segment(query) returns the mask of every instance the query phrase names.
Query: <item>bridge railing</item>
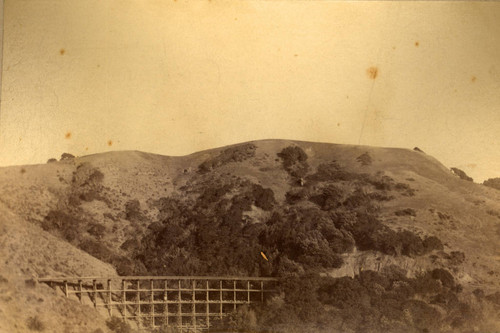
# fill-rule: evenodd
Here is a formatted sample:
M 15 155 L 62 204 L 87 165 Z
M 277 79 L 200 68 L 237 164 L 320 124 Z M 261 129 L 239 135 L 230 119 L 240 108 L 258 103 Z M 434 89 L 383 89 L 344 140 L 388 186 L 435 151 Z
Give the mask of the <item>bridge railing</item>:
M 272 293 L 275 293 L 278 280 L 273 278 L 249 277 L 225 277 L 175 276 L 120 276 L 116 277 L 84 277 L 40 278 L 38 281 L 62 290 L 67 297 L 76 297 L 83 303 L 85 295 L 89 298 L 95 308 L 105 307 L 110 316 L 117 315 L 126 320 L 133 320 L 141 327 L 160 327 L 164 326 L 200 330 L 210 327 L 213 321 L 220 320 L 241 305 L 262 302 Z

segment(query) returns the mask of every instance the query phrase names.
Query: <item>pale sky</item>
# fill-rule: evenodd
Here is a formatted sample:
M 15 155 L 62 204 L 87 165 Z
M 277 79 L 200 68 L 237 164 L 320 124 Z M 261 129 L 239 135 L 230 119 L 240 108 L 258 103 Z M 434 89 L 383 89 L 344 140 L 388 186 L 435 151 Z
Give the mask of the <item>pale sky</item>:
M 5 0 L 3 75 L 0 121 L 0 165 L 42 163 L 65 152 L 82 155 L 114 150 L 138 150 L 168 155 L 183 155 L 201 150 L 249 140 L 276 138 L 406 148 L 419 147 L 448 166 L 461 168 L 477 181 L 500 176 L 500 2 L 435 2 L 229 1 L 178 1 L 86 0 L 79 1 L 45 0 Z

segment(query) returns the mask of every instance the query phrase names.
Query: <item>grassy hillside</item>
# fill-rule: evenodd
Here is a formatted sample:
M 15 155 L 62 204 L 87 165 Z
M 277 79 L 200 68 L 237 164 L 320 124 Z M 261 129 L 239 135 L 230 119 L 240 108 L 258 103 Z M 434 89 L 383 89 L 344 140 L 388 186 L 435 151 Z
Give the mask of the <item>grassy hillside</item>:
M 0 271 L 0 332 L 29 332 L 42 328 L 46 331 L 55 332 L 107 332 L 105 317 L 101 317 L 90 307 L 81 305 L 76 301 L 63 298 L 48 286 L 36 284 L 35 279 L 40 276 L 80 276 L 84 275 L 107 276 L 117 275 L 113 267 L 104 263 L 34 225 L 25 221 L 7 209 L 4 205 L 0 203 L 0 256 L 1 260 Z
M 443 331 L 497 330 L 500 290 L 500 191 L 460 179 L 435 159 L 421 152 L 412 150 L 276 140 L 265 140 L 224 147 L 181 157 L 169 157 L 139 152 L 117 152 L 93 155 L 40 165 L 0 168 L 0 202 L 30 229 L 44 230 L 73 248 L 78 248 L 115 267 L 119 274 L 253 275 L 285 277 L 284 293 L 264 308 L 251 309 L 258 314 L 254 329 L 292 330 L 290 323 L 301 331 L 399 331 Z M 36 270 L 36 276 L 52 275 L 54 271 Z M 51 260 L 64 263 L 64 256 L 55 255 Z M 307 294 L 300 294 L 305 285 L 312 291 Z M 89 265 L 96 269 L 102 263 Z

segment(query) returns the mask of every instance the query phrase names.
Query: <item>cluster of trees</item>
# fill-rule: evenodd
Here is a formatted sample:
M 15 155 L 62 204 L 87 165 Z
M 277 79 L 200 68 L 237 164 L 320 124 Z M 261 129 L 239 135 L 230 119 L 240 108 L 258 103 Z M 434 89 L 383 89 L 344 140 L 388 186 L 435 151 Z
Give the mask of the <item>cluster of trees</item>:
M 283 292 L 282 297 L 269 302 L 265 307 L 257 309 L 258 324 L 262 331 L 270 329 L 276 332 L 403 332 L 434 332 L 448 326 L 453 331 L 463 331 L 472 328 L 472 323 L 477 326 L 481 313 L 460 299 L 461 287 L 455 281 L 452 275 L 446 269 L 436 269 L 425 272 L 413 278 L 406 277 L 406 272 L 397 266 L 387 266 L 380 272 L 366 270 L 353 277 L 334 278 L 310 274 L 298 277 L 290 277 L 281 284 Z
M 211 179 L 198 188 L 199 194 L 194 200 L 179 197 L 161 198 L 154 204 L 159 211 L 159 220 L 151 225 L 143 239 L 128 240 L 124 246 L 131 250 L 133 257 L 144 265 L 148 271 L 158 275 L 207 274 L 234 274 L 238 275 L 279 276 L 290 273 L 299 274 L 305 272 L 330 270 L 342 266 L 341 254 L 352 251 L 355 245 L 362 250 L 375 250 L 392 255 L 419 256 L 434 250 L 442 250 L 443 246 L 437 237 L 422 238 L 409 231 L 396 232 L 381 223 L 369 209 L 356 209 L 372 205 L 372 197 L 361 192 L 347 193 L 345 189 L 331 183 L 316 194 L 307 188 L 300 188 L 299 192 L 287 193 L 287 203 L 279 205 L 272 190 L 246 180 L 234 180 Z M 258 209 L 265 213 L 258 221 L 248 221 L 245 217 L 245 212 Z M 299 205 L 299 201 L 307 199 L 317 205 Z M 265 253 L 268 260 L 262 259 L 261 252 Z
M 215 157 L 207 160 L 200 164 L 197 170 L 201 173 L 206 173 L 211 171 L 214 169 L 231 162 L 240 162 L 255 156 L 256 146 L 250 143 L 240 145 L 228 148 L 224 150 Z
M 306 175 L 309 170 L 309 166 L 307 162 L 308 156 L 300 147 L 296 146 L 290 146 L 285 148 L 279 153 L 276 155 L 282 160 L 283 168 L 294 178 L 302 178 Z
M 499 190 L 500 190 L 500 178 L 492 178 L 485 180 L 483 183 L 483 185 Z
M 469 177 L 463 170 L 453 167 L 452 166 L 451 171 L 461 179 L 468 181 L 473 182 L 473 178 Z

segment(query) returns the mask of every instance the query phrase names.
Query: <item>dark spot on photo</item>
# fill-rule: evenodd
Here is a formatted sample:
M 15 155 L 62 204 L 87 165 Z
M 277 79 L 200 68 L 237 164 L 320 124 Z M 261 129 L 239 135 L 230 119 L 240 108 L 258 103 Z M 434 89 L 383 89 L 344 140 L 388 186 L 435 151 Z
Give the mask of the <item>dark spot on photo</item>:
M 372 67 L 368 68 L 366 72 L 367 72 L 368 77 L 371 79 L 376 79 L 378 75 L 378 68 L 376 67 Z

